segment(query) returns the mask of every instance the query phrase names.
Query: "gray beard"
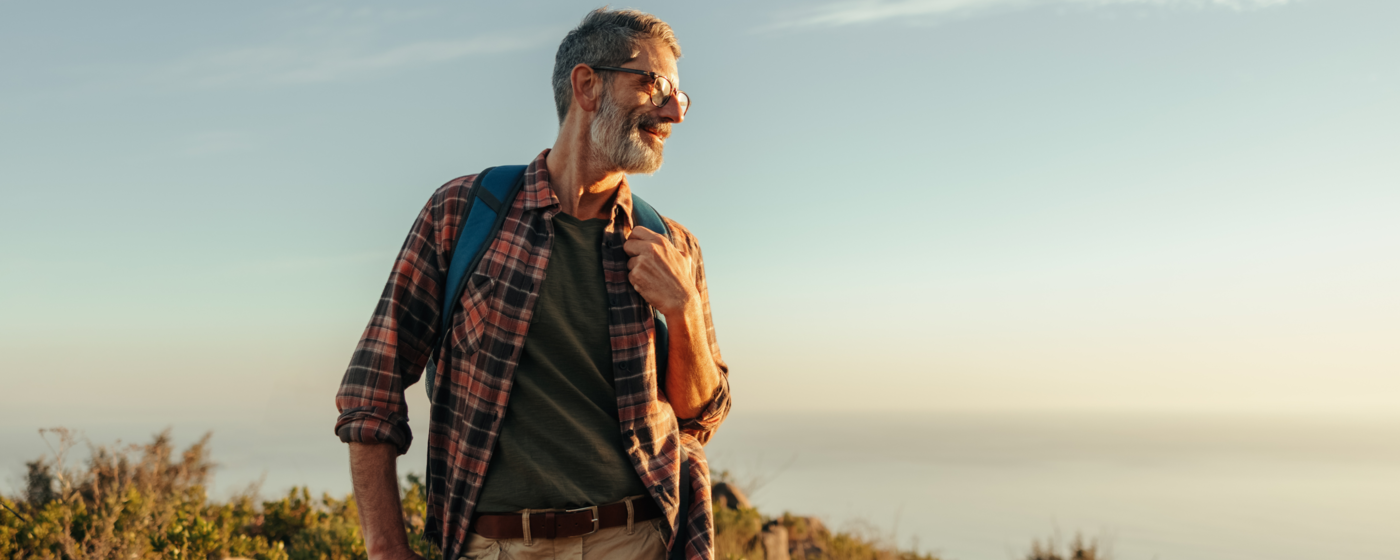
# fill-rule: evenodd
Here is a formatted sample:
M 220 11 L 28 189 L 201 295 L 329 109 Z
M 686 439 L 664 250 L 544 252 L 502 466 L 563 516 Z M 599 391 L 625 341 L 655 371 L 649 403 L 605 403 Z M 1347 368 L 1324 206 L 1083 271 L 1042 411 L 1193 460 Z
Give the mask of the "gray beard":
M 624 114 L 620 106 L 607 95 L 600 100 L 600 109 L 590 126 L 590 143 L 594 157 L 607 168 L 617 169 L 630 174 L 652 174 L 661 167 L 663 160 L 662 149 L 653 149 L 642 140 L 640 128 L 647 119 L 640 113 L 630 115 Z

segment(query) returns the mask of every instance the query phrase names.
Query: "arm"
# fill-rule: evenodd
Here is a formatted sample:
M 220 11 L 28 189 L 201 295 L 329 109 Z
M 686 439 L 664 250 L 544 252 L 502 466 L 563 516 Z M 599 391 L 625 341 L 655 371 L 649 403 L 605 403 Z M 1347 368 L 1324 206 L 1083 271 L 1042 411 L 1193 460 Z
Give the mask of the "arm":
M 684 430 L 696 436 L 702 444 L 707 442 L 729 411 L 728 369 L 719 352 L 710 311 L 702 257 L 698 244 L 690 234 L 671 221 L 671 226 L 680 231 L 681 247 L 673 246 L 666 237 L 641 227 L 635 228 L 623 248 L 629 255 L 629 278 L 639 294 L 666 317 L 669 333 L 668 374 L 664 391 Z
M 408 545 L 399 493 L 395 462 L 398 454 L 395 446 L 388 444 L 365 444 L 351 442 L 349 446 L 353 488 L 368 556 L 373 560 L 422 560 Z
M 387 283 L 370 320 L 356 348 L 335 398 L 340 414 L 334 427 L 339 438 L 349 444 L 352 480 L 358 506 L 363 536 L 370 559 L 400 560 L 416 558 L 407 545 L 395 463 L 396 457 L 408 450 L 411 441 L 404 390 L 419 379 L 438 328 L 441 303 L 441 283 L 446 266 L 440 240 L 442 216 L 451 215 L 459 201 L 463 183 L 470 184 L 471 176 L 454 180 L 438 190 L 417 217 L 395 261 Z

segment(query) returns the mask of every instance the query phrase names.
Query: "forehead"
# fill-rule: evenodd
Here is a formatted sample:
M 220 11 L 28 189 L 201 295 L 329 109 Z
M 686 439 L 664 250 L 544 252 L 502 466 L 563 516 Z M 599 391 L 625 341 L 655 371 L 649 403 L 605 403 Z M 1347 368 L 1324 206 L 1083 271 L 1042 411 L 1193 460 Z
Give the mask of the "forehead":
M 670 48 L 660 41 L 653 40 L 642 42 L 639 46 L 639 51 L 637 57 L 622 66 L 655 72 L 667 77 L 678 86 L 679 82 L 679 75 L 677 65 L 677 60 Z

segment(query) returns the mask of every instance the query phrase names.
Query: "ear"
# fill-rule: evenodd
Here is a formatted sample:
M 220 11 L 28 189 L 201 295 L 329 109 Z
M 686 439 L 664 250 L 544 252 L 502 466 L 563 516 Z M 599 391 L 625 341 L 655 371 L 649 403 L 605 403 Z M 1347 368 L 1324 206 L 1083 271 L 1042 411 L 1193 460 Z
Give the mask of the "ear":
M 590 113 L 597 111 L 600 101 L 603 86 L 601 78 L 592 68 L 585 64 L 578 64 L 572 69 L 570 78 L 572 87 L 573 101 L 583 110 Z

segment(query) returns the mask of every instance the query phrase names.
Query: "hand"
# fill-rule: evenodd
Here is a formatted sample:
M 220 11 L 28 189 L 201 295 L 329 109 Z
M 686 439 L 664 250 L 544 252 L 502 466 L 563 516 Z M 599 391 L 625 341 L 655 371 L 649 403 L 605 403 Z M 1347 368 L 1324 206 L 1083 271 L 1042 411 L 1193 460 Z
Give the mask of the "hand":
M 693 262 L 691 256 L 673 246 L 667 237 L 643 227 L 638 226 L 633 228 L 628 240 L 623 245 L 624 251 L 631 257 L 628 261 L 629 281 L 644 299 L 669 319 L 683 313 L 692 302 L 698 301 L 693 275 Z

